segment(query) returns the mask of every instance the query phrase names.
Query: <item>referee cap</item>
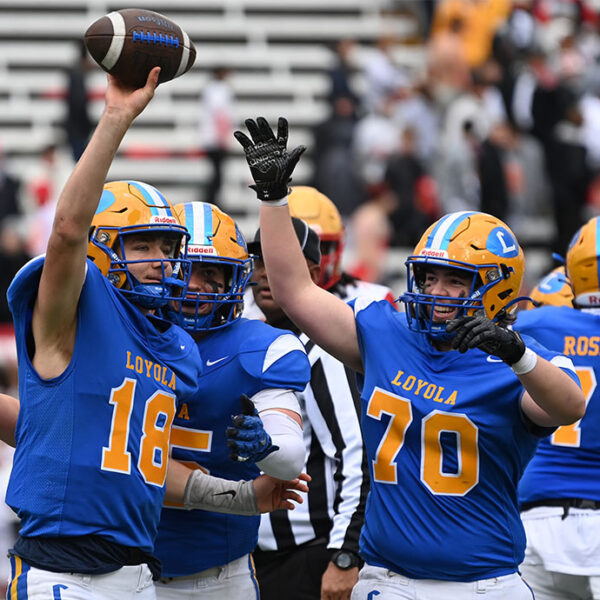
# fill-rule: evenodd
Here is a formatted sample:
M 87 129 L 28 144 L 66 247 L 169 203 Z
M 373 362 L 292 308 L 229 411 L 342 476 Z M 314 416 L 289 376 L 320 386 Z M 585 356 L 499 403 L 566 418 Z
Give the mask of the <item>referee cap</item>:
M 321 260 L 320 241 L 318 234 L 303 220 L 292 216 L 292 223 L 303 253 L 306 258 L 319 265 Z M 254 240 L 248 243 L 248 250 L 249 254 L 253 254 L 258 256 L 262 256 L 260 241 L 260 228 L 255 233 Z

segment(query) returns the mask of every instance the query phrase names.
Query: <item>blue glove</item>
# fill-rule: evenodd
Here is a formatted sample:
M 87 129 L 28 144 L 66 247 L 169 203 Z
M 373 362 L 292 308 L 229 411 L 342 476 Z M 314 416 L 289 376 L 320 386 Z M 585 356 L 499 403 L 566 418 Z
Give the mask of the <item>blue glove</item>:
M 258 462 L 280 448 L 273 444 L 270 436 L 265 430 L 261 419 L 253 403 L 246 394 L 241 395 L 242 413 L 232 417 L 233 426 L 226 429 L 227 445 L 231 459 L 242 462 L 247 461 Z

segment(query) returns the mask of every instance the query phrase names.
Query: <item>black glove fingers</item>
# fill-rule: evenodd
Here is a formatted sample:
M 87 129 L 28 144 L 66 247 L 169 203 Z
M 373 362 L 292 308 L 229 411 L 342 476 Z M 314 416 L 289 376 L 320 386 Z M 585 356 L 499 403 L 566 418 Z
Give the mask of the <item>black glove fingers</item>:
M 478 332 L 473 331 L 467 343 L 469 348 L 476 348 L 482 346 L 480 345 L 489 344 L 495 341 L 494 332 L 486 328 L 485 330 Z
M 291 180 L 292 172 L 305 148 L 301 146 L 288 153 L 286 148 L 288 137 L 288 124 L 286 119 L 282 117 L 278 119 L 278 126 L 276 134 L 264 117 L 257 117 L 256 120 L 248 119 L 245 122 L 250 138 L 241 132 L 236 132 L 235 137 L 243 147 L 253 180 L 250 188 L 254 190 L 261 201 L 275 201 L 284 198 L 288 192 L 288 185 Z
M 277 136 L 277 143 L 284 148 L 287 146 L 289 132 L 288 129 L 288 121 L 283 117 L 279 117 L 278 121 Z
M 482 334 L 486 332 L 491 335 L 494 336 L 496 332 L 495 330 L 496 326 L 490 321 L 482 321 L 480 322 L 475 322 L 472 330 L 473 334 L 477 335 Z
M 257 412 L 254 404 L 246 394 L 242 394 L 240 399 L 241 401 L 242 413 L 243 415 L 254 416 Z
M 237 415 L 232 416 L 232 422 L 233 426 L 237 428 L 244 427 L 246 426 L 246 421 L 247 415 L 239 414 Z
M 449 322 L 446 326 L 446 331 L 453 332 L 451 331 L 457 332 L 452 342 L 452 348 L 458 348 L 462 345 L 465 338 L 468 334 L 470 330 L 471 322 L 471 317 L 462 317 L 462 318 L 453 320 Z M 459 350 L 462 352 L 466 352 L 466 346 L 464 350 Z M 449 327 L 449 325 L 453 325 L 453 327 Z M 455 325 L 453 324 L 458 323 Z
M 446 323 L 446 330 L 448 333 L 452 333 L 461 327 L 465 321 L 471 319 L 471 317 L 462 316 L 464 317 L 459 317 L 451 320 Z
M 482 342 L 490 337 L 489 321 L 483 321 L 478 317 L 476 317 L 465 324 L 465 334 L 461 341 L 461 352 L 465 352 L 467 349 L 476 347 Z
M 256 122 L 252 119 L 246 119 L 245 124 L 255 145 L 261 141 L 261 135 L 258 123 L 258 119 Z
M 241 145 L 245 152 L 253 146 L 253 142 L 249 139 L 247 135 L 241 131 L 237 130 L 233 134 L 236 139 Z
M 225 433 L 227 438 L 234 438 L 236 437 L 239 430 L 237 427 L 228 426 Z M 234 421 L 235 423 L 235 418 Z
M 288 157 L 287 173 L 291 174 L 299 160 L 301 156 L 305 151 L 307 147 L 300 145 L 292 150 Z
M 260 138 L 260 142 L 264 143 L 267 142 L 275 142 L 275 136 L 272 129 L 267 120 L 263 117 L 258 117 L 256 122 L 257 122 L 258 129 Z
M 458 346 L 458 349 L 460 353 L 464 353 L 471 347 L 470 342 L 472 338 L 472 336 L 470 332 L 465 332 L 465 334 L 461 340 Z

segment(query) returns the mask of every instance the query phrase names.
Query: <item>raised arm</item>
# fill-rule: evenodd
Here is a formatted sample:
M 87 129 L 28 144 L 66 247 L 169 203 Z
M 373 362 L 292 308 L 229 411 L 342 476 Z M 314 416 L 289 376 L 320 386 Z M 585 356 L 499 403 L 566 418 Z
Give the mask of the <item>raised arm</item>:
M 252 187 L 262 202 L 260 213 L 261 247 L 271 290 L 275 299 L 294 323 L 316 343 L 340 360 L 355 370 L 362 371 L 362 366 L 353 311 L 347 304 L 332 294 L 320 288 L 313 282 L 293 228 L 287 204 L 288 185 L 294 168 L 304 150 L 301 146 L 287 153 L 288 125 L 286 119 L 280 118 L 276 137 L 265 119 L 260 117 L 255 121 L 249 119 L 245 122 L 252 140 L 240 131 L 235 132 L 235 137 L 243 147 L 255 183 Z
M 100 199 L 108 171 L 123 137 L 133 121 L 144 109 L 153 96 L 158 80 L 160 68 L 151 70 L 145 87 L 136 90 L 123 86 L 109 74 L 104 110 L 91 140 L 64 187 L 59 198 L 33 313 L 32 327 L 35 346 L 33 364 L 40 376 L 47 378 L 55 377 L 62 373 L 71 360 L 75 337 L 77 306 L 84 281 L 89 229 Z

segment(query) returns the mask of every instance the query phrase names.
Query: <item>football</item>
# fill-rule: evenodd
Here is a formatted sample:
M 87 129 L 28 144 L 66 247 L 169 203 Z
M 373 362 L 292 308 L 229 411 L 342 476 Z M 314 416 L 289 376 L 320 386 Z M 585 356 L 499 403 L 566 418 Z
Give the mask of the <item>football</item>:
M 188 35 L 172 20 L 156 12 L 140 9 L 131 8 L 112 12 L 93 22 L 85 32 L 84 41 L 89 53 L 102 69 L 111 74 L 124 84 L 137 88 L 145 85 L 149 73 L 156 65 L 161 67 L 159 83 L 168 81 L 185 73 L 192 67 L 196 57 L 196 50 Z

